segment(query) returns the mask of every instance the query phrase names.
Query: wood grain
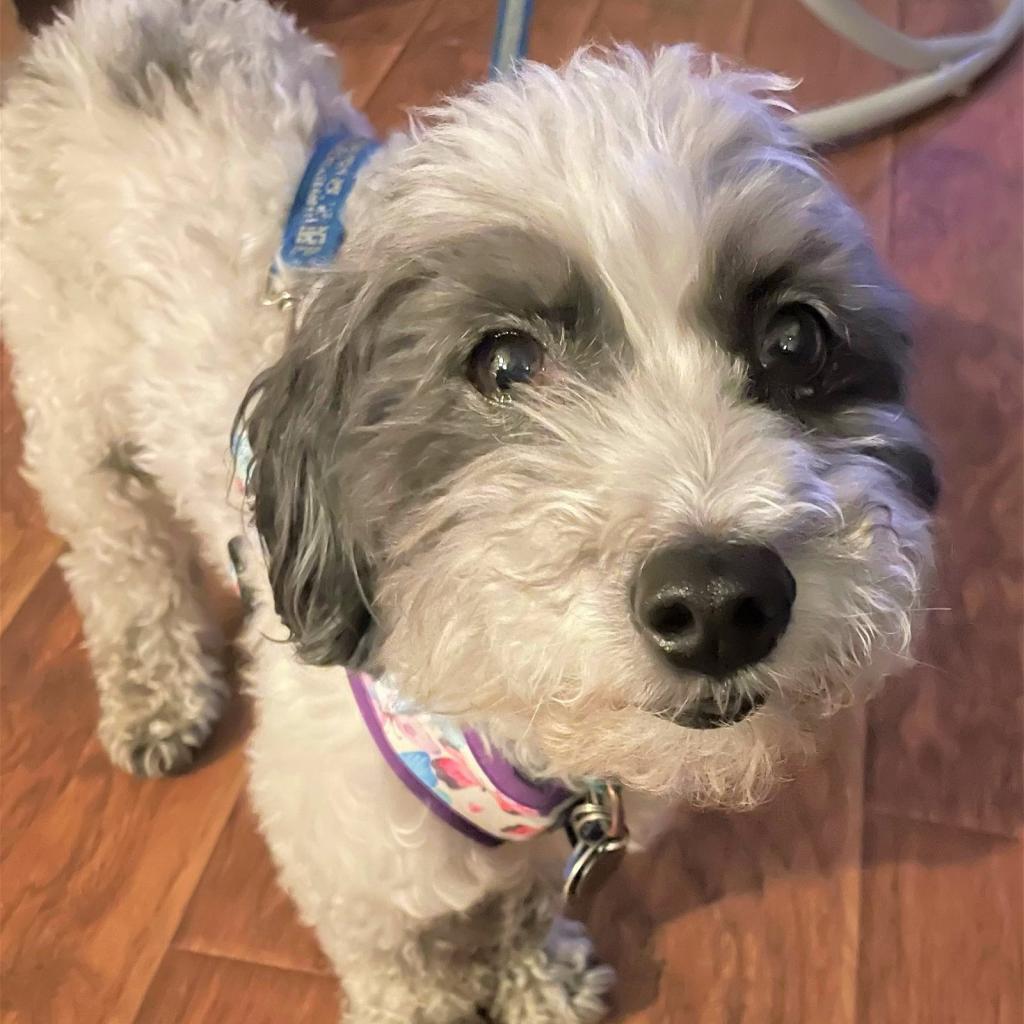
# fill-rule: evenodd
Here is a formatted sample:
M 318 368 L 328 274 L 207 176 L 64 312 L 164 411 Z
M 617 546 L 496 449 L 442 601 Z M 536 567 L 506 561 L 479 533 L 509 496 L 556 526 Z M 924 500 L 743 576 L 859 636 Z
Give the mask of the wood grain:
M 277 884 L 273 865 L 266 846 L 258 832 L 253 813 L 244 794 L 235 806 L 192 898 L 174 940 L 177 948 L 210 955 L 244 960 L 279 967 L 316 973 L 330 973 L 329 966 L 311 931 L 299 923 L 293 904 Z
M 798 80 L 791 99 L 799 110 L 810 110 L 892 84 L 899 76 L 891 67 L 866 55 L 833 33 L 810 12 L 792 0 L 758 0 L 751 23 L 745 57 L 753 66 L 764 67 Z M 878 243 L 884 248 L 888 240 L 893 139 L 889 132 L 830 155 L 828 170 L 856 203 L 868 221 Z M 865 0 L 862 6 L 890 24 L 898 23 L 899 0 Z
M 4 885 L 3 1016 L 4 1023 L 46 1021 L 55 1024 L 119 1024 L 131 1022 L 243 783 L 241 740 L 244 729 L 240 703 L 235 706 L 233 719 L 221 728 L 202 766 L 190 776 L 174 781 L 142 782 L 114 771 L 95 739 L 88 740 L 64 785 L 38 806 L 29 826 L 11 840 L 2 864 Z M 41 713 L 30 734 L 34 743 L 50 747 L 54 740 Z M 87 686 L 87 673 L 77 680 Z M 28 754 L 27 763 L 41 755 Z
M 837 720 L 824 762 L 806 769 L 773 803 L 749 814 L 684 813 L 654 847 L 626 862 L 622 876 L 603 893 L 590 922 L 600 949 L 620 971 L 619 1019 L 630 1024 L 787 1024 L 819 1022 L 855 1024 L 855 986 L 859 920 L 859 871 L 861 840 L 863 717 L 853 712 Z
M 651 50 L 659 46 L 680 43 L 694 43 L 705 51 L 723 54 L 738 60 L 744 56 L 752 13 L 756 6 L 753 0 L 720 0 L 716 3 L 700 2 L 659 3 L 648 0 L 603 0 L 589 34 L 596 41 L 603 44 L 628 43 L 644 50 Z
M 339 1018 L 339 997 L 336 983 L 330 978 L 237 961 L 217 959 L 175 949 L 168 954 L 155 978 L 136 1019 L 136 1024 L 223 1024 L 229 1020 L 245 1024 L 335 1024 Z
M 18 837 L 31 832 L 41 808 L 57 805 L 76 768 L 81 753 L 94 734 L 96 726 L 96 697 L 82 640 L 79 618 L 58 569 L 53 565 L 33 590 L 30 600 L 4 633 L 0 652 L 0 678 L 3 682 L 0 706 L 0 735 L 3 739 L 0 762 L 3 784 L 0 788 L 0 812 L 4 826 L 0 831 L 0 865 Z M 9 878 L 4 878 L 5 897 L 10 897 Z
M 1002 70 L 978 87 L 970 99 L 910 126 L 897 140 L 890 253 L 896 273 L 923 307 L 918 321 L 913 401 L 936 444 L 944 489 L 937 529 L 938 581 L 930 602 L 937 608 L 920 651 L 922 666 L 910 678 L 889 688 L 871 710 L 867 791 L 872 806 L 923 818 L 1015 835 L 1022 822 L 1022 630 L 1024 623 L 1022 528 L 1024 517 L 1024 358 L 1022 351 L 1022 191 L 1021 62 L 1019 53 Z M 916 32 L 955 31 L 985 22 L 987 3 L 936 4 L 915 0 L 907 4 L 908 27 Z
M 351 92 L 354 104 L 362 109 L 400 56 L 434 6 L 435 0 L 385 0 L 376 3 L 343 1 L 325 3 L 314 0 L 289 5 L 297 14 L 301 24 L 320 39 L 332 45 L 341 60 L 341 77 L 344 89 Z
M 366 105 L 366 113 L 382 132 L 404 126 L 409 108 L 429 104 L 450 93 L 463 91 L 467 85 L 486 77 L 497 5 L 485 0 L 437 0 L 429 14 Z M 559 64 L 583 41 L 599 0 L 582 0 L 569 4 L 554 0 L 537 0 L 531 27 L 529 57 L 552 64 Z
M 0 584 L 0 634 L 5 629 L 44 574 L 63 548 L 62 540 L 46 530 L 44 517 L 37 497 L 20 474 L 22 421 L 11 391 L 11 362 L 9 354 L 4 348 L 0 353 Z
M 1018 1024 L 1024 1019 L 1021 961 L 1022 853 L 1020 840 L 994 836 L 870 813 L 865 826 L 862 939 L 859 972 L 859 1021 L 883 1024 Z
M 6 79 L 16 65 L 18 57 L 23 53 L 26 43 L 26 34 L 21 24 L 13 0 L 0 0 L 0 85 Z

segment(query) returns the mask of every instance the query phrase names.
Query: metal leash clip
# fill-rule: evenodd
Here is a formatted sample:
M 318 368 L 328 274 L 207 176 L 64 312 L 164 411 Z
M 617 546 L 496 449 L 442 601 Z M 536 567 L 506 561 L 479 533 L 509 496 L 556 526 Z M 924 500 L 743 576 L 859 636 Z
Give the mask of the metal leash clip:
M 268 272 L 260 304 L 265 307 L 276 307 L 286 315 L 285 344 L 290 345 L 295 333 L 297 322 L 297 308 L 295 295 L 282 286 L 276 268 L 272 267 Z
M 285 310 L 292 308 L 295 302 L 295 296 L 282 285 L 276 267 L 272 266 L 268 272 L 265 282 L 260 304 L 264 306 L 275 306 Z
M 563 883 L 563 897 L 577 907 L 590 901 L 625 856 L 629 833 L 624 820 L 621 787 L 616 783 L 595 782 L 588 784 L 586 795 L 570 809 L 564 825 L 573 849 L 566 866 Z

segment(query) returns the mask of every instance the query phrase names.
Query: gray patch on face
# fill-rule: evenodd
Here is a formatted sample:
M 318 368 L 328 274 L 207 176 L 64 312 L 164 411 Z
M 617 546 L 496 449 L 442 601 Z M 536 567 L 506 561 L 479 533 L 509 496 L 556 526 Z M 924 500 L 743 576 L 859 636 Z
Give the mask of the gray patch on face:
M 705 247 L 696 284 L 687 300 L 717 344 L 747 362 L 755 395 L 796 416 L 860 401 L 901 402 L 908 349 L 907 300 L 880 266 L 861 219 L 836 190 L 801 159 L 765 161 L 763 150 L 741 150 L 726 159 L 717 154 L 718 172 L 703 215 Z M 795 396 L 764 386 L 755 345 L 774 313 L 789 304 L 809 306 L 829 329 L 828 359 L 812 393 Z
M 815 415 L 809 419 L 812 436 L 827 451 L 839 450 L 845 453 L 852 453 L 883 464 L 891 471 L 895 483 L 927 511 L 933 511 L 939 499 L 940 484 L 929 446 L 919 425 L 903 408 L 897 405 L 851 405 L 827 414 Z
M 828 359 L 813 394 L 787 403 L 785 396 L 771 396 L 796 414 L 831 408 L 853 401 L 893 402 L 902 399 L 905 364 L 909 347 L 903 295 L 883 276 L 867 246 L 848 247 L 819 233 L 796 239 L 791 246 L 775 249 L 772 261 L 757 257 L 739 237 L 727 238 L 709 258 L 701 313 L 718 343 L 747 362 L 754 382 L 759 368 L 754 347 L 773 314 L 787 305 L 804 305 L 813 309 L 827 327 Z
M 897 480 L 926 511 L 933 511 L 938 503 L 941 491 L 941 485 L 931 456 L 925 450 L 912 446 L 881 445 L 863 448 L 863 454 L 876 459 L 889 467 L 893 472 Z
M 532 424 L 514 409 L 491 404 L 466 381 L 466 363 L 480 337 L 489 330 L 514 326 L 532 332 L 567 373 L 593 373 L 598 365 L 620 365 L 622 354 L 607 351 L 624 336 L 609 307 L 569 259 L 550 242 L 521 231 L 495 230 L 453 239 L 399 262 L 392 275 L 352 271 L 331 275 L 306 313 L 290 350 L 254 382 L 240 414 L 254 455 L 248 489 L 254 500 L 256 526 L 264 541 L 277 608 L 305 659 L 314 663 L 350 663 L 370 624 L 374 573 L 380 555 L 407 515 L 444 490 L 445 481 L 465 465 L 513 437 L 528 442 Z
M 405 514 L 442 489 L 449 476 L 511 435 L 521 440 L 529 435 L 530 426 L 513 407 L 497 409 L 466 382 L 467 362 L 482 335 L 497 328 L 519 327 L 533 334 L 548 349 L 548 358 L 570 373 L 591 374 L 602 353 L 600 341 L 609 334 L 598 326 L 604 314 L 579 270 L 552 244 L 519 231 L 495 230 L 451 240 L 417 257 L 404 286 L 393 291 L 387 311 L 374 314 L 373 329 L 352 342 L 358 347 L 359 385 L 347 395 L 344 417 L 345 443 L 339 450 L 339 473 L 346 478 L 371 473 L 375 491 L 391 495 L 387 513 L 369 517 L 362 543 L 373 549 Z M 329 288 L 309 321 L 311 329 L 331 335 L 346 314 L 333 307 Z M 367 494 L 361 505 L 372 509 L 375 499 Z M 314 328 L 312 317 L 323 321 Z
M 857 217 L 830 187 L 795 173 L 780 172 L 787 189 L 786 201 L 775 209 L 771 192 L 760 195 L 756 209 L 743 210 L 745 173 L 734 181 L 727 175 L 721 179 L 709 219 L 711 227 L 695 297 L 699 316 L 710 338 L 747 365 L 749 400 L 766 403 L 797 420 L 816 440 L 823 438 L 843 450 L 886 464 L 897 484 L 925 509 L 933 509 L 940 488 L 922 433 L 901 408 L 910 346 L 907 301 L 880 266 Z M 774 385 L 757 358 L 757 345 L 773 316 L 788 306 L 807 306 L 823 325 L 827 356 L 811 391 L 800 394 Z M 802 204 L 792 201 L 802 191 L 807 193 Z

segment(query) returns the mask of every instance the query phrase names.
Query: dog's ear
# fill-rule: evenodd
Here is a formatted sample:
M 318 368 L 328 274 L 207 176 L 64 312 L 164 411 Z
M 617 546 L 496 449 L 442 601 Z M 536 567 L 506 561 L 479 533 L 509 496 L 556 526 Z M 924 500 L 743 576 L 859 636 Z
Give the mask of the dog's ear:
M 372 584 L 368 563 L 350 528 L 347 493 L 339 456 L 344 444 L 344 406 L 357 358 L 352 349 L 352 317 L 345 317 L 343 308 L 354 304 L 338 291 L 355 291 L 341 283 L 329 286 L 332 300 L 313 309 L 279 360 L 254 380 L 236 417 L 235 434 L 244 430 L 252 456 L 246 481 L 257 530 L 263 542 L 275 606 L 303 660 L 316 665 L 350 664 L 371 623 Z

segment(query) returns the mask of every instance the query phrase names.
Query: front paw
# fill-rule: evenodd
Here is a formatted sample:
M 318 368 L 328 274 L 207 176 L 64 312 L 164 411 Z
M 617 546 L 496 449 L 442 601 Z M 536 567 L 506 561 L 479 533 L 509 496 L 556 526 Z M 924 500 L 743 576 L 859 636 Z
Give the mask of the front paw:
M 190 768 L 198 751 L 205 745 L 222 710 L 227 692 L 218 667 L 205 657 L 200 665 L 180 666 L 172 686 L 166 683 L 167 671 L 147 673 L 144 665 L 132 666 L 132 672 L 118 671 L 116 680 L 100 678 L 101 706 L 99 737 L 115 766 L 142 778 L 153 778 L 181 774 Z
M 608 1011 L 607 995 L 615 983 L 615 973 L 611 967 L 595 961 L 592 946 L 584 928 L 575 922 L 561 920 L 555 923 L 545 949 L 518 950 L 503 966 L 494 1003 L 491 1010 L 493 1019 L 501 1024 L 595 1024 L 603 1019 Z

